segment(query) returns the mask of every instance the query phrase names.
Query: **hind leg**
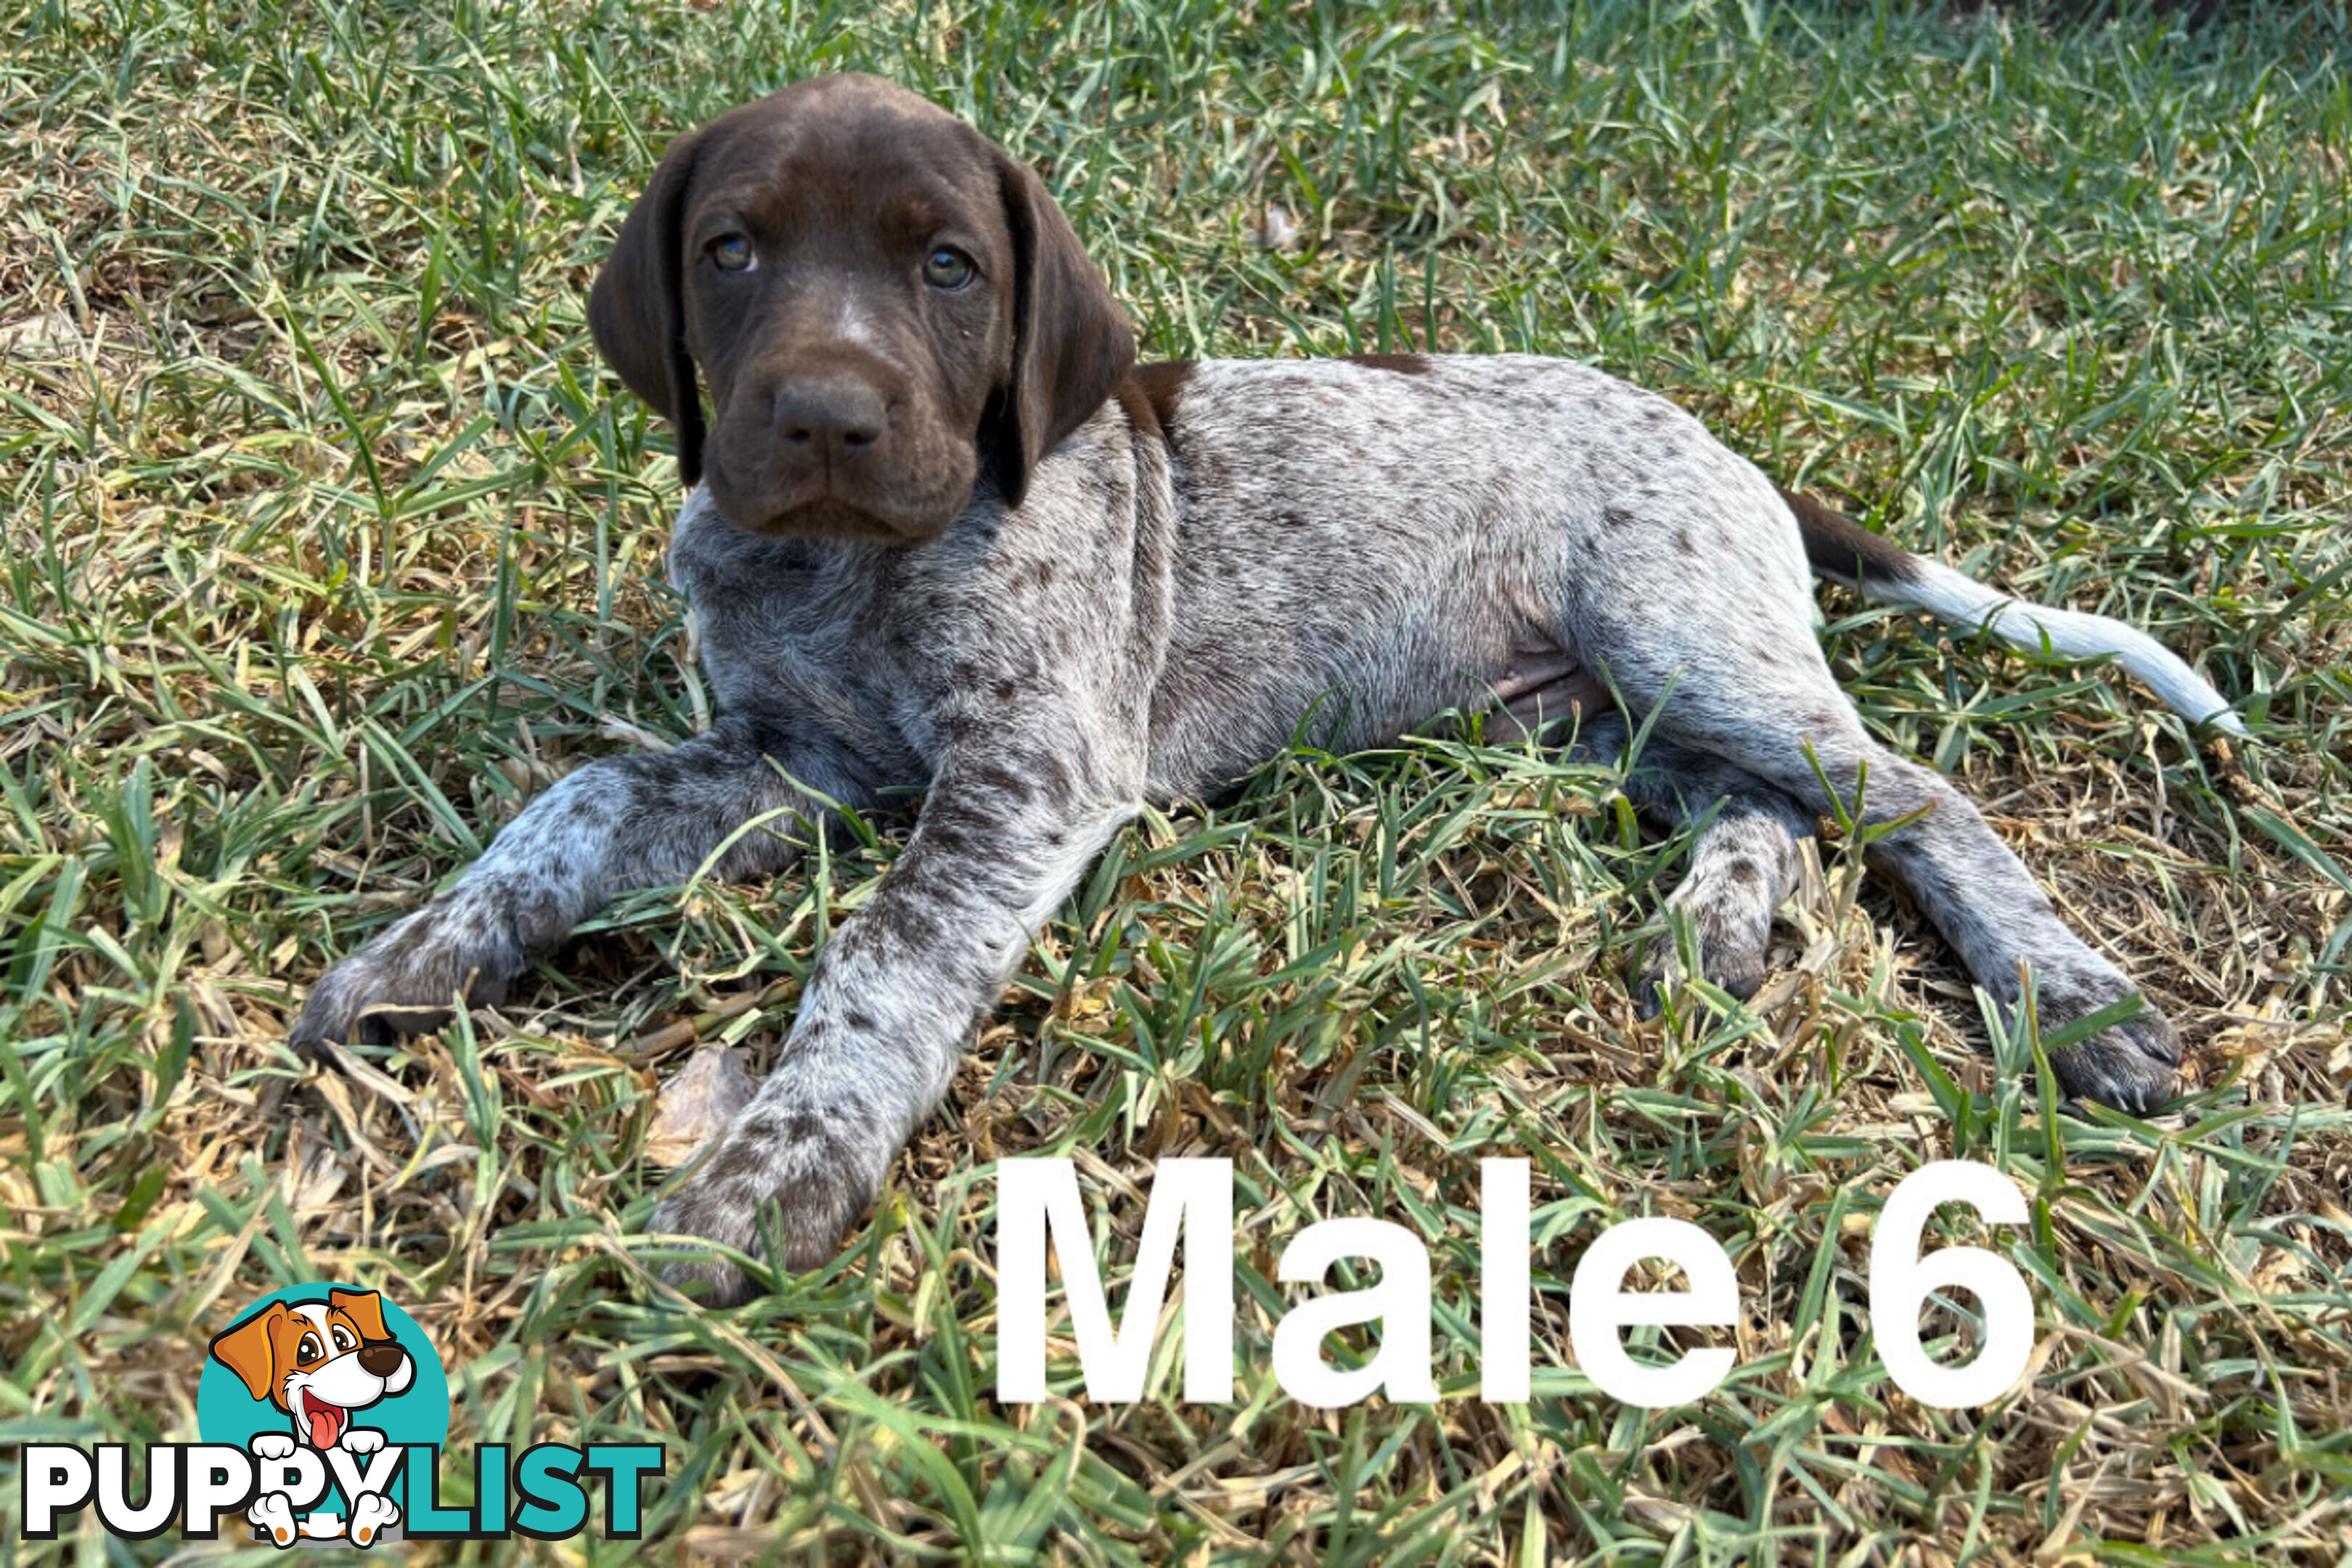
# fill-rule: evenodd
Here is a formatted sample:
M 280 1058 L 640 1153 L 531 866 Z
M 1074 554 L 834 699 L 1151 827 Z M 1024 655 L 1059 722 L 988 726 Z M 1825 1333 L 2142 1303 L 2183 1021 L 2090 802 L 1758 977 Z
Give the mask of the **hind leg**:
M 2021 967 L 2034 973 L 2041 1025 L 2045 1034 L 2137 993 L 2125 974 L 2065 926 L 2027 869 L 1948 778 L 1874 742 L 1829 670 L 1811 629 L 1809 603 L 1787 604 L 1748 584 L 1703 584 L 1721 615 L 1708 618 L 1704 638 L 1687 638 L 1687 626 L 1616 611 L 1591 596 L 1574 610 L 1571 629 L 1587 656 L 1607 664 L 1622 695 L 1637 713 L 1656 710 L 1655 735 L 1761 781 L 1812 812 L 1860 806 L 1862 822 L 1877 825 L 1924 814 L 1870 847 L 1870 860 L 1900 882 L 1959 956 L 1975 983 L 2013 1015 L 2022 1000 Z M 2051 1062 L 2067 1093 L 2143 1112 L 2168 1097 L 2180 1055 L 2176 1036 L 2162 1017 L 2149 1012 L 2057 1052 Z M 1820 769 L 1804 754 L 1809 741 Z
M 1688 919 L 1699 973 L 1706 980 L 1744 1001 L 1762 985 L 1773 910 L 1794 890 L 1800 870 L 1797 840 L 1814 832 L 1814 821 L 1785 794 L 1700 752 L 1652 736 L 1622 785 L 1635 805 L 1679 828 L 1696 826 L 1686 872 L 1667 900 L 1668 909 Z M 1680 974 L 1680 954 L 1672 931 L 1652 941 L 1638 972 L 1646 1011 L 1654 1012 Z M 1629 743 L 1623 716 L 1612 712 L 1584 725 L 1569 754 L 1576 760 L 1612 764 Z
M 1955 949 L 1975 981 L 2014 1017 L 2022 1001 L 2021 969 L 2033 973 L 2040 1026 L 2045 1035 L 2137 994 L 2137 987 L 2113 963 L 2066 926 L 2031 874 L 1969 803 L 1940 775 L 1880 747 L 1869 768 L 1864 801 L 1872 822 L 1904 815 L 1891 801 L 1884 809 L 1872 799 L 1888 787 L 1933 808 L 1929 816 L 1871 847 L 1869 859 L 1893 875 Z M 2052 1066 L 2067 1093 L 2136 1112 L 2147 1112 L 2171 1096 L 2181 1054 L 2178 1037 L 2163 1016 L 2149 1008 L 2132 1021 L 2103 1030 L 2052 1055 Z

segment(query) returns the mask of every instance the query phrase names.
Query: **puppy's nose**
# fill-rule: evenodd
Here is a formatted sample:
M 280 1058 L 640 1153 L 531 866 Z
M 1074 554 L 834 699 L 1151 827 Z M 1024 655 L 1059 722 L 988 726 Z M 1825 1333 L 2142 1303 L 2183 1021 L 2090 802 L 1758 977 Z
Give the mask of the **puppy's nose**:
M 880 441 L 887 427 L 887 405 L 878 390 L 850 375 L 793 379 L 772 395 L 772 425 L 780 439 L 797 455 L 814 457 L 821 454 L 835 461 L 866 453 Z
M 406 1352 L 396 1343 L 376 1342 L 363 1344 L 357 1353 L 360 1364 L 364 1371 L 379 1378 L 387 1378 L 399 1369 L 406 1358 Z

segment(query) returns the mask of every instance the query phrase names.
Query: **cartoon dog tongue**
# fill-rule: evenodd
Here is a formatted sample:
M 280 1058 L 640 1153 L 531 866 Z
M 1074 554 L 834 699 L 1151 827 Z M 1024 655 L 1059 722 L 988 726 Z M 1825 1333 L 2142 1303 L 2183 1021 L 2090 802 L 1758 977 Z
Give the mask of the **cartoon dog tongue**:
M 300 1416 L 307 1427 L 310 1440 L 314 1447 L 323 1450 L 332 1447 L 348 1424 L 349 1413 L 344 1408 L 323 1402 L 307 1390 L 302 1390 Z

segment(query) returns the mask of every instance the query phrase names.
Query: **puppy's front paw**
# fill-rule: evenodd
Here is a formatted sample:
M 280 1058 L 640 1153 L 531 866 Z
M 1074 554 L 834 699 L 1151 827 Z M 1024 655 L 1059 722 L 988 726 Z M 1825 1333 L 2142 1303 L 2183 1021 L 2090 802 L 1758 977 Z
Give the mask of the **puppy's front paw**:
M 379 1430 L 354 1426 L 347 1430 L 341 1439 L 340 1446 L 354 1455 L 368 1455 L 381 1450 L 385 1443 L 384 1434 Z
M 267 1460 L 281 1459 L 291 1456 L 297 1445 L 295 1439 L 288 1434 L 262 1433 L 253 1437 L 249 1445 L 250 1450 L 257 1458 Z
M 563 927 L 543 906 L 552 900 L 519 900 L 509 889 L 462 885 L 386 929 L 359 952 L 335 964 L 314 984 L 289 1035 L 289 1044 L 307 1053 L 323 1042 L 387 1044 L 396 1037 L 432 1032 L 447 1021 L 460 994 L 471 1005 L 494 1005 L 503 1000 L 509 982 L 527 969 L 531 952 L 561 937 Z
M 289 1496 L 284 1493 L 269 1492 L 262 1495 L 247 1509 L 246 1516 L 249 1524 L 255 1528 L 267 1531 L 273 1543 L 281 1549 L 289 1547 L 297 1537 L 298 1528 L 293 1517 Z
M 873 1204 L 894 1149 L 886 1141 L 861 1145 L 806 1114 L 776 1115 L 755 1104 L 680 1186 L 658 1205 L 650 1227 L 656 1233 L 700 1237 L 764 1260 L 771 1236 L 782 1241 L 783 1268 L 794 1272 L 814 1268 L 835 1258 L 849 1228 Z M 760 1289 L 732 1260 L 713 1258 L 668 1263 L 662 1271 L 665 1280 L 707 1305 L 740 1305 Z
M 656 1207 L 649 1227 L 655 1234 L 691 1236 L 759 1258 L 763 1251 L 756 1234 L 756 1202 L 689 1188 L 665 1197 Z M 660 1278 L 702 1305 L 719 1307 L 738 1305 L 751 1299 L 760 1289 L 742 1268 L 730 1259 L 714 1257 L 665 1263 Z
M 2095 1101 L 2137 1116 L 2147 1113 L 2172 1098 L 2182 1049 L 2170 1024 L 2152 1009 L 2127 1022 L 2111 1026 L 2051 1054 L 2051 1065 L 2066 1094 L 2074 1098 Z M 2038 975 L 2036 990 L 2040 1027 L 2045 1036 L 2135 994 L 2135 988 L 2119 973 L 2060 970 Z
M 360 1496 L 353 1504 L 348 1526 L 349 1538 L 357 1546 L 364 1548 L 374 1544 L 390 1527 L 399 1522 L 400 1513 L 398 1508 L 383 1496 L 370 1493 Z

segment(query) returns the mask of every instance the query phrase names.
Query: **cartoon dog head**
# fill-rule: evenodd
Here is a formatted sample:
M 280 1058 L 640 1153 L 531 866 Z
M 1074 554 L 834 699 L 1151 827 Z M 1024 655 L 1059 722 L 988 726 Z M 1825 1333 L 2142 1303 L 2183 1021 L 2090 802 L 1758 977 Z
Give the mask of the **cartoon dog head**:
M 406 1390 L 415 1376 L 412 1358 L 387 1329 L 379 1293 L 331 1289 L 324 1302 L 274 1302 L 221 1333 L 212 1342 L 211 1353 L 236 1374 L 255 1399 L 268 1399 L 291 1417 L 296 1436 L 320 1450 L 335 1447 L 350 1426 L 352 1413 Z

